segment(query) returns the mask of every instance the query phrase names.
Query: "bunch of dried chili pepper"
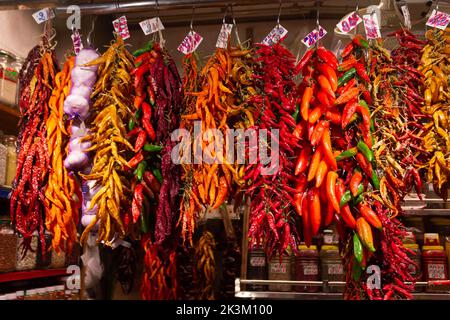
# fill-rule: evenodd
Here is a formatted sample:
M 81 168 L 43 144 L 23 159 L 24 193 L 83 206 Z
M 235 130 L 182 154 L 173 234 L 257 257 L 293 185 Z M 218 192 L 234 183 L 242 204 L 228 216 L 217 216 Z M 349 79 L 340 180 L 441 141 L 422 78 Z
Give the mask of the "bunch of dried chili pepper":
M 300 139 L 292 133 L 296 124 L 296 118 L 292 114 L 296 111 L 295 100 L 295 84 L 293 80 L 295 75 L 295 59 L 290 51 L 280 44 L 269 46 L 258 43 L 256 51 L 256 61 L 255 74 L 257 94 L 252 97 L 249 102 L 253 107 L 253 116 L 256 124 L 252 127 L 259 139 L 258 145 L 248 144 L 246 151 L 250 161 L 251 152 L 255 153 L 264 146 L 270 155 L 267 161 L 260 158 L 262 152 L 258 152 L 257 161 L 250 162 L 246 168 L 244 178 L 247 183 L 246 194 L 251 200 L 248 235 L 251 246 L 259 244 L 262 238 L 266 253 L 269 258 L 276 252 L 283 254 L 288 247 L 295 248 L 298 241 L 298 236 L 295 225 L 295 216 L 293 208 L 294 163 L 293 159 L 295 152 L 300 146 Z
M 17 169 L 10 201 L 10 208 L 11 220 L 16 230 L 23 238 L 23 257 L 30 247 L 33 232 L 38 231 L 42 250 L 46 250 L 44 235 L 45 207 L 45 197 L 44 193 L 50 166 L 50 159 L 47 145 L 46 126 L 49 115 L 49 102 L 55 83 L 55 78 L 58 68 L 54 51 L 50 49 L 47 41 L 43 37 L 43 43 L 31 50 L 20 72 L 19 108 L 22 116 L 19 125 Z
M 425 165 L 428 174 L 426 174 L 428 182 L 433 184 L 434 190 L 442 199 L 447 200 L 450 183 L 450 128 L 448 119 L 450 110 L 450 95 L 448 91 L 448 78 L 450 71 L 448 64 L 450 57 L 450 28 L 445 30 L 431 29 L 426 32 L 427 43 L 423 49 L 418 70 L 424 74 L 424 95 L 425 103 L 422 109 L 423 113 L 430 117 L 428 123 L 424 124 L 425 130 L 423 138 L 423 148 L 432 154 L 432 158 Z

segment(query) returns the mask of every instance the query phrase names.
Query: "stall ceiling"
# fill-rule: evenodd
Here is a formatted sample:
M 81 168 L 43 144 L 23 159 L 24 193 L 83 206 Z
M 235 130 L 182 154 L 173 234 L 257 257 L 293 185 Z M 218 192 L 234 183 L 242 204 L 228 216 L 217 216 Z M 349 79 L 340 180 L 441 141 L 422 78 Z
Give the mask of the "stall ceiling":
M 216 23 L 222 19 L 227 5 L 232 3 L 234 15 L 241 22 L 248 22 L 270 20 L 275 19 L 279 8 L 279 2 L 266 0 L 239 0 L 231 1 L 209 0 L 158 0 L 159 14 L 166 26 L 173 26 L 184 25 L 192 19 L 192 5 L 196 7 L 194 16 L 196 24 L 207 24 Z M 75 0 L 51 1 L 37 1 L 33 0 L 23 1 L 8 1 L 0 0 L 0 8 L 7 9 L 34 9 L 46 7 L 54 7 L 57 14 L 66 14 L 67 7 L 74 4 L 80 5 L 83 15 L 102 14 L 110 14 L 114 16 L 125 14 L 130 25 L 135 26 L 139 21 L 156 15 L 156 1 Z M 324 19 L 338 19 L 355 8 L 357 2 L 360 8 L 380 3 L 378 0 L 361 0 L 357 1 L 339 0 L 314 1 L 306 0 L 282 0 L 281 20 L 289 20 L 314 19 L 316 15 L 316 9 L 320 8 L 320 17 Z M 427 11 L 432 1 L 414 0 L 407 0 L 413 15 L 420 15 Z

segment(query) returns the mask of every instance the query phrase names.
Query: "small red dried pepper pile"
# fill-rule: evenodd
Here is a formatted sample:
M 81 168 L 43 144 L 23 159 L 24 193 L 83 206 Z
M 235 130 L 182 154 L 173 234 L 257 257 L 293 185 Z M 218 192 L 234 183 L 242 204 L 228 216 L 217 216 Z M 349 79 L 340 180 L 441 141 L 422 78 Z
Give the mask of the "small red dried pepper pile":
M 292 134 L 296 124 L 295 118 L 291 115 L 295 112 L 295 84 L 293 80 L 295 73 L 295 58 L 282 44 L 276 44 L 271 47 L 259 43 L 256 50 L 256 61 L 259 65 L 255 68 L 254 75 L 259 94 L 252 97 L 249 103 L 255 106 L 254 111 L 255 126 L 251 127 L 259 134 L 259 146 L 268 143 L 267 153 L 276 156 L 276 148 L 279 147 L 279 161 L 271 161 L 267 164 L 258 157 L 257 163 L 249 164 L 245 169 L 244 179 L 250 183 L 245 193 L 252 200 L 250 209 L 248 234 L 250 246 L 259 245 L 262 238 L 266 253 L 269 258 L 276 252 L 282 255 L 288 247 L 296 248 L 298 238 L 292 206 L 293 202 L 292 196 L 294 179 L 293 175 L 295 150 L 300 147 L 300 139 Z M 261 139 L 261 132 L 266 132 L 268 139 Z M 275 133 L 273 129 L 279 130 L 279 136 Z M 255 151 L 247 148 L 248 154 Z
M 46 136 L 46 124 L 49 114 L 49 108 L 48 103 L 55 85 L 55 76 L 58 71 L 58 67 L 54 51 L 48 48 L 45 43 L 41 46 L 37 46 L 31 50 L 20 72 L 19 105 L 21 116 L 18 140 L 18 151 L 17 170 L 13 185 L 10 202 L 11 220 L 17 231 L 23 238 L 23 256 L 30 249 L 32 236 L 36 230 L 39 234 L 41 247 L 44 252 L 46 246 L 44 236 L 44 221 L 45 197 L 44 192 L 50 166 L 50 160 L 48 152 Z

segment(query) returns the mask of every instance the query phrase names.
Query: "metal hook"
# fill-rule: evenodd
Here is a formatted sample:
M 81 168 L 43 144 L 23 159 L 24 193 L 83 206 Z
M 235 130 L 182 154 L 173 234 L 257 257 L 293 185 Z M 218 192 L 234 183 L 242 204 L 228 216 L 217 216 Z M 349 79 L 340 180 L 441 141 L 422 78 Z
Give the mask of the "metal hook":
M 230 5 L 227 5 L 225 9 L 225 11 L 224 16 L 222 21 L 224 25 L 226 23 L 226 19 L 228 11 L 230 7 Z
M 159 4 L 158 0 L 155 1 L 156 11 L 156 17 L 159 17 Z
M 91 28 L 87 36 L 87 43 L 88 47 L 92 47 L 92 40 L 91 36 L 93 32 L 95 26 L 95 22 L 97 18 L 97 15 L 95 15 L 92 20 L 91 27 Z
M 238 31 L 237 26 L 234 15 L 233 9 L 233 5 L 231 3 L 230 7 L 230 11 L 235 32 L 235 34 L 237 41 L 240 47 L 241 43 Z
M 193 31 L 193 24 L 195 12 L 195 5 L 193 5 L 192 10 L 192 14 L 190 24 L 190 31 Z
M 277 17 L 277 26 L 281 25 L 280 24 L 280 19 L 282 6 L 282 2 L 283 1 L 279 0 L 278 16 Z

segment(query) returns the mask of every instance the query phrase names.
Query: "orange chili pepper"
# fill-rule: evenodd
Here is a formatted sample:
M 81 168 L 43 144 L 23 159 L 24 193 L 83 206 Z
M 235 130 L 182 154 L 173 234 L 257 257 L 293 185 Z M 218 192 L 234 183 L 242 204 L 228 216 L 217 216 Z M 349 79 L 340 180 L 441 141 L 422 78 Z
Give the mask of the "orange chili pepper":
M 350 208 L 348 204 L 346 204 L 340 208 L 340 215 L 347 226 L 353 230 L 356 228 L 356 222 L 351 212 Z M 335 189 L 336 193 L 337 199 L 341 199 L 343 194 L 345 193 L 345 187 L 343 184 L 343 180 L 339 179 Z
M 330 65 L 326 64 L 321 64 L 319 67 L 320 72 L 325 75 L 331 86 L 332 91 L 334 92 L 337 90 L 338 86 L 338 80 L 337 75 L 335 71 Z
M 330 130 L 328 129 L 329 128 L 325 129 L 323 134 L 322 137 L 322 146 L 324 153 L 324 157 L 327 162 L 328 165 L 331 170 L 337 170 L 337 162 L 335 156 L 334 156 L 331 144 Z
M 309 168 L 307 177 L 307 181 L 312 181 L 315 177 L 316 173 L 322 157 L 322 153 L 320 148 L 317 148 L 316 151 L 312 157 L 311 160 Z
M 225 200 L 228 193 L 228 185 L 226 180 L 225 177 L 220 177 L 219 182 L 219 190 L 216 199 L 215 203 L 212 207 L 212 209 L 216 209 L 220 207 L 220 206 Z
M 367 221 L 362 217 L 359 217 L 356 222 L 356 228 L 359 238 L 360 236 L 361 241 L 366 248 L 371 252 L 375 252 L 375 250 L 373 242 L 373 237 L 371 227 Z
M 312 98 L 313 90 L 311 87 L 306 87 L 302 97 L 301 103 L 300 110 L 301 115 L 304 120 L 307 121 L 309 116 L 309 110 L 311 98 Z
M 326 76 L 322 75 L 319 75 L 318 80 L 318 82 L 320 86 L 330 97 L 335 98 L 335 94 L 332 89 L 331 85 Z
M 308 199 L 310 218 L 312 236 L 314 237 L 318 234 L 321 224 L 322 220 L 321 211 L 321 207 L 320 200 L 317 187 L 309 190 L 308 195 Z
M 312 241 L 312 235 L 311 230 L 312 232 L 311 225 L 310 216 L 309 203 L 309 199 L 308 195 L 303 197 L 302 208 L 302 215 L 303 231 L 303 235 L 305 243 L 308 247 L 311 245 Z
M 295 173 L 293 174 L 297 175 L 304 172 L 307 169 L 308 161 L 310 157 L 311 151 L 311 147 L 308 145 L 306 145 L 302 150 L 299 157 L 298 157 L 295 168 Z
M 309 117 L 308 119 L 309 123 L 313 124 L 317 122 L 317 121 L 321 116 L 325 110 L 325 107 L 321 105 L 319 105 L 316 107 L 310 112 Z
M 357 206 L 361 214 L 370 225 L 377 229 L 383 229 L 382 224 L 380 220 L 376 214 L 367 203 L 361 203 Z
M 315 176 L 316 180 L 315 186 L 318 188 L 321 186 L 326 176 L 328 171 L 328 167 L 326 162 L 323 160 L 322 159 L 319 165 Z
M 338 177 L 337 173 L 333 171 L 329 171 L 327 175 L 326 184 L 326 189 L 328 198 L 333 207 L 336 212 L 340 213 L 340 210 L 339 201 L 336 196 L 336 182 Z
M 352 194 L 352 195 L 356 197 L 358 193 L 358 187 L 362 180 L 362 175 L 360 171 L 358 170 L 356 170 L 354 171 L 349 184 L 349 188 Z
M 335 105 L 339 105 L 347 102 L 355 98 L 359 95 L 359 91 L 360 91 L 358 87 L 353 87 L 342 93 L 334 102 Z

